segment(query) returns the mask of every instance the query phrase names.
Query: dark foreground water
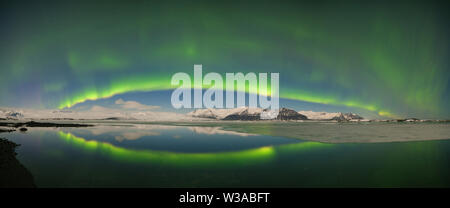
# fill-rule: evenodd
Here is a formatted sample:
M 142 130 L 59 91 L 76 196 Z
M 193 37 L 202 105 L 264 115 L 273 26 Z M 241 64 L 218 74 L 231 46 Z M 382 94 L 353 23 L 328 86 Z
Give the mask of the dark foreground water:
M 0 135 L 21 145 L 17 150 L 19 161 L 31 172 L 38 187 L 450 187 L 450 140 L 377 143 L 344 143 L 334 144 L 280 137 L 225 131 L 218 127 L 206 127 L 150 125 L 117 125 L 105 124 L 100 126 L 85 128 L 31 128 L 25 133 L 14 132 Z

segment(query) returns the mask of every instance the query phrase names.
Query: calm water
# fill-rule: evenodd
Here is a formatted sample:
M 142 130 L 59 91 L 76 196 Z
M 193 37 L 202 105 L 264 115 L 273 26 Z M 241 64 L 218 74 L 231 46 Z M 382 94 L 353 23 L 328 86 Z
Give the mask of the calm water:
M 400 142 L 365 144 L 350 143 L 336 144 L 313 142 L 305 140 L 226 131 L 218 127 L 189 127 L 154 125 L 118 125 L 105 124 L 87 128 L 31 128 L 25 133 L 16 132 L 0 135 L 22 145 L 17 149 L 19 161 L 33 174 L 37 187 L 450 187 L 450 140 L 442 140 L 418 142 Z

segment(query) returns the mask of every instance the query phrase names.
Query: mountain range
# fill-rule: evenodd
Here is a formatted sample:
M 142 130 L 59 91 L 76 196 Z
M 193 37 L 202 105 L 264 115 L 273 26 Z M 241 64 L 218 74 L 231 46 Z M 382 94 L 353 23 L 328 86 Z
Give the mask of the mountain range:
M 371 120 L 365 119 L 359 115 L 353 113 L 333 112 L 296 111 L 288 108 L 282 108 L 278 109 L 278 113 L 274 118 L 274 111 L 266 109 L 243 107 L 228 109 L 198 109 L 186 114 L 171 112 L 158 112 L 147 110 L 141 110 L 131 111 L 107 108 L 95 106 L 86 111 L 66 110 L 40 110 L 26 109 L 0 108 L 0 120 L 23 120 L 27 121 L 40 120 L 119 120 L 123 121 L 128 120 L 155 121 L 181 121 L 192 122 L 204 120 L 236 120 L 249 121 L 268 120 L 319 121 L 334 121 L 339 122 L 354 121 L 377 122 L 449 122 L 449 120 L 426 120 L 414 118 L 380 120 L 381 119 Z
M 271 113 L 274 112 L 267 109 L 256 108 L 242 107 L 237 108 L 229 109 L 198 109 L 187 114 L 189 116 L 200 118 L 205 118 L 221 120 L 266 120 L 263 118 L 269 118 Z M 271 120 L 327 120 L 342 121 L 359 120 L 363 120 L 364 118 L 356 114 L 352 113 L 343 113 L 339 112 L 335 113 L 320 112 L 306 111 L 300 111 L 298 112 L 294 110 L 286 108 L 280 108 L 278 111 L 278 115 Z

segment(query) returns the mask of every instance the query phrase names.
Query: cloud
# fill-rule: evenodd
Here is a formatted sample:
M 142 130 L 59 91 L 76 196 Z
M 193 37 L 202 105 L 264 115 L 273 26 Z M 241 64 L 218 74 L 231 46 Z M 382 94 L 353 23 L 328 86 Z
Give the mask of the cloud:
M 119 105 L 124 109 L 142 110 L 151 110 L 158 109 L 161 107 L 159 106 L 154 106 L 142 104 L 138 102 L 134 101 L 125 101 L 121 99 L 119 99 L 115 101 L 116 106 L 117 105 Z
M 112 109 L 101 106 L 95 105 L 91 107 L 90 111 L 99 112 L 103 112 L 112 111 L 110 110 Z

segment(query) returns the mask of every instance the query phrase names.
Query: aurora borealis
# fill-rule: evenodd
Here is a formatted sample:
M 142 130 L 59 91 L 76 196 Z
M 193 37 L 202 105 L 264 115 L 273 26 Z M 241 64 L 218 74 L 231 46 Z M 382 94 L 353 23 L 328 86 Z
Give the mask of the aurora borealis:
M 449 28 L 448 4 L 444 1 L 330 1 L 282 2 L 259 1 L 235 2 L 199 1 L 193 2 L 117 1 L 3 1 L 0 6 L 0 106 L 47 108 L 66 108 L 87 100 L 95 100 L 125 93 L 140 91 L 169 90 L 174 88 L 170 83 L 171 76 L 178 72 L 192 73 L 193 64 L 203 64 L 203 73 L 212 72 L 280 72 L 280 94 L 282 98 L 331 105 L 352 107 L 372 111 L 381 116 L 448 118 L 450 114 L 449 59 Z

